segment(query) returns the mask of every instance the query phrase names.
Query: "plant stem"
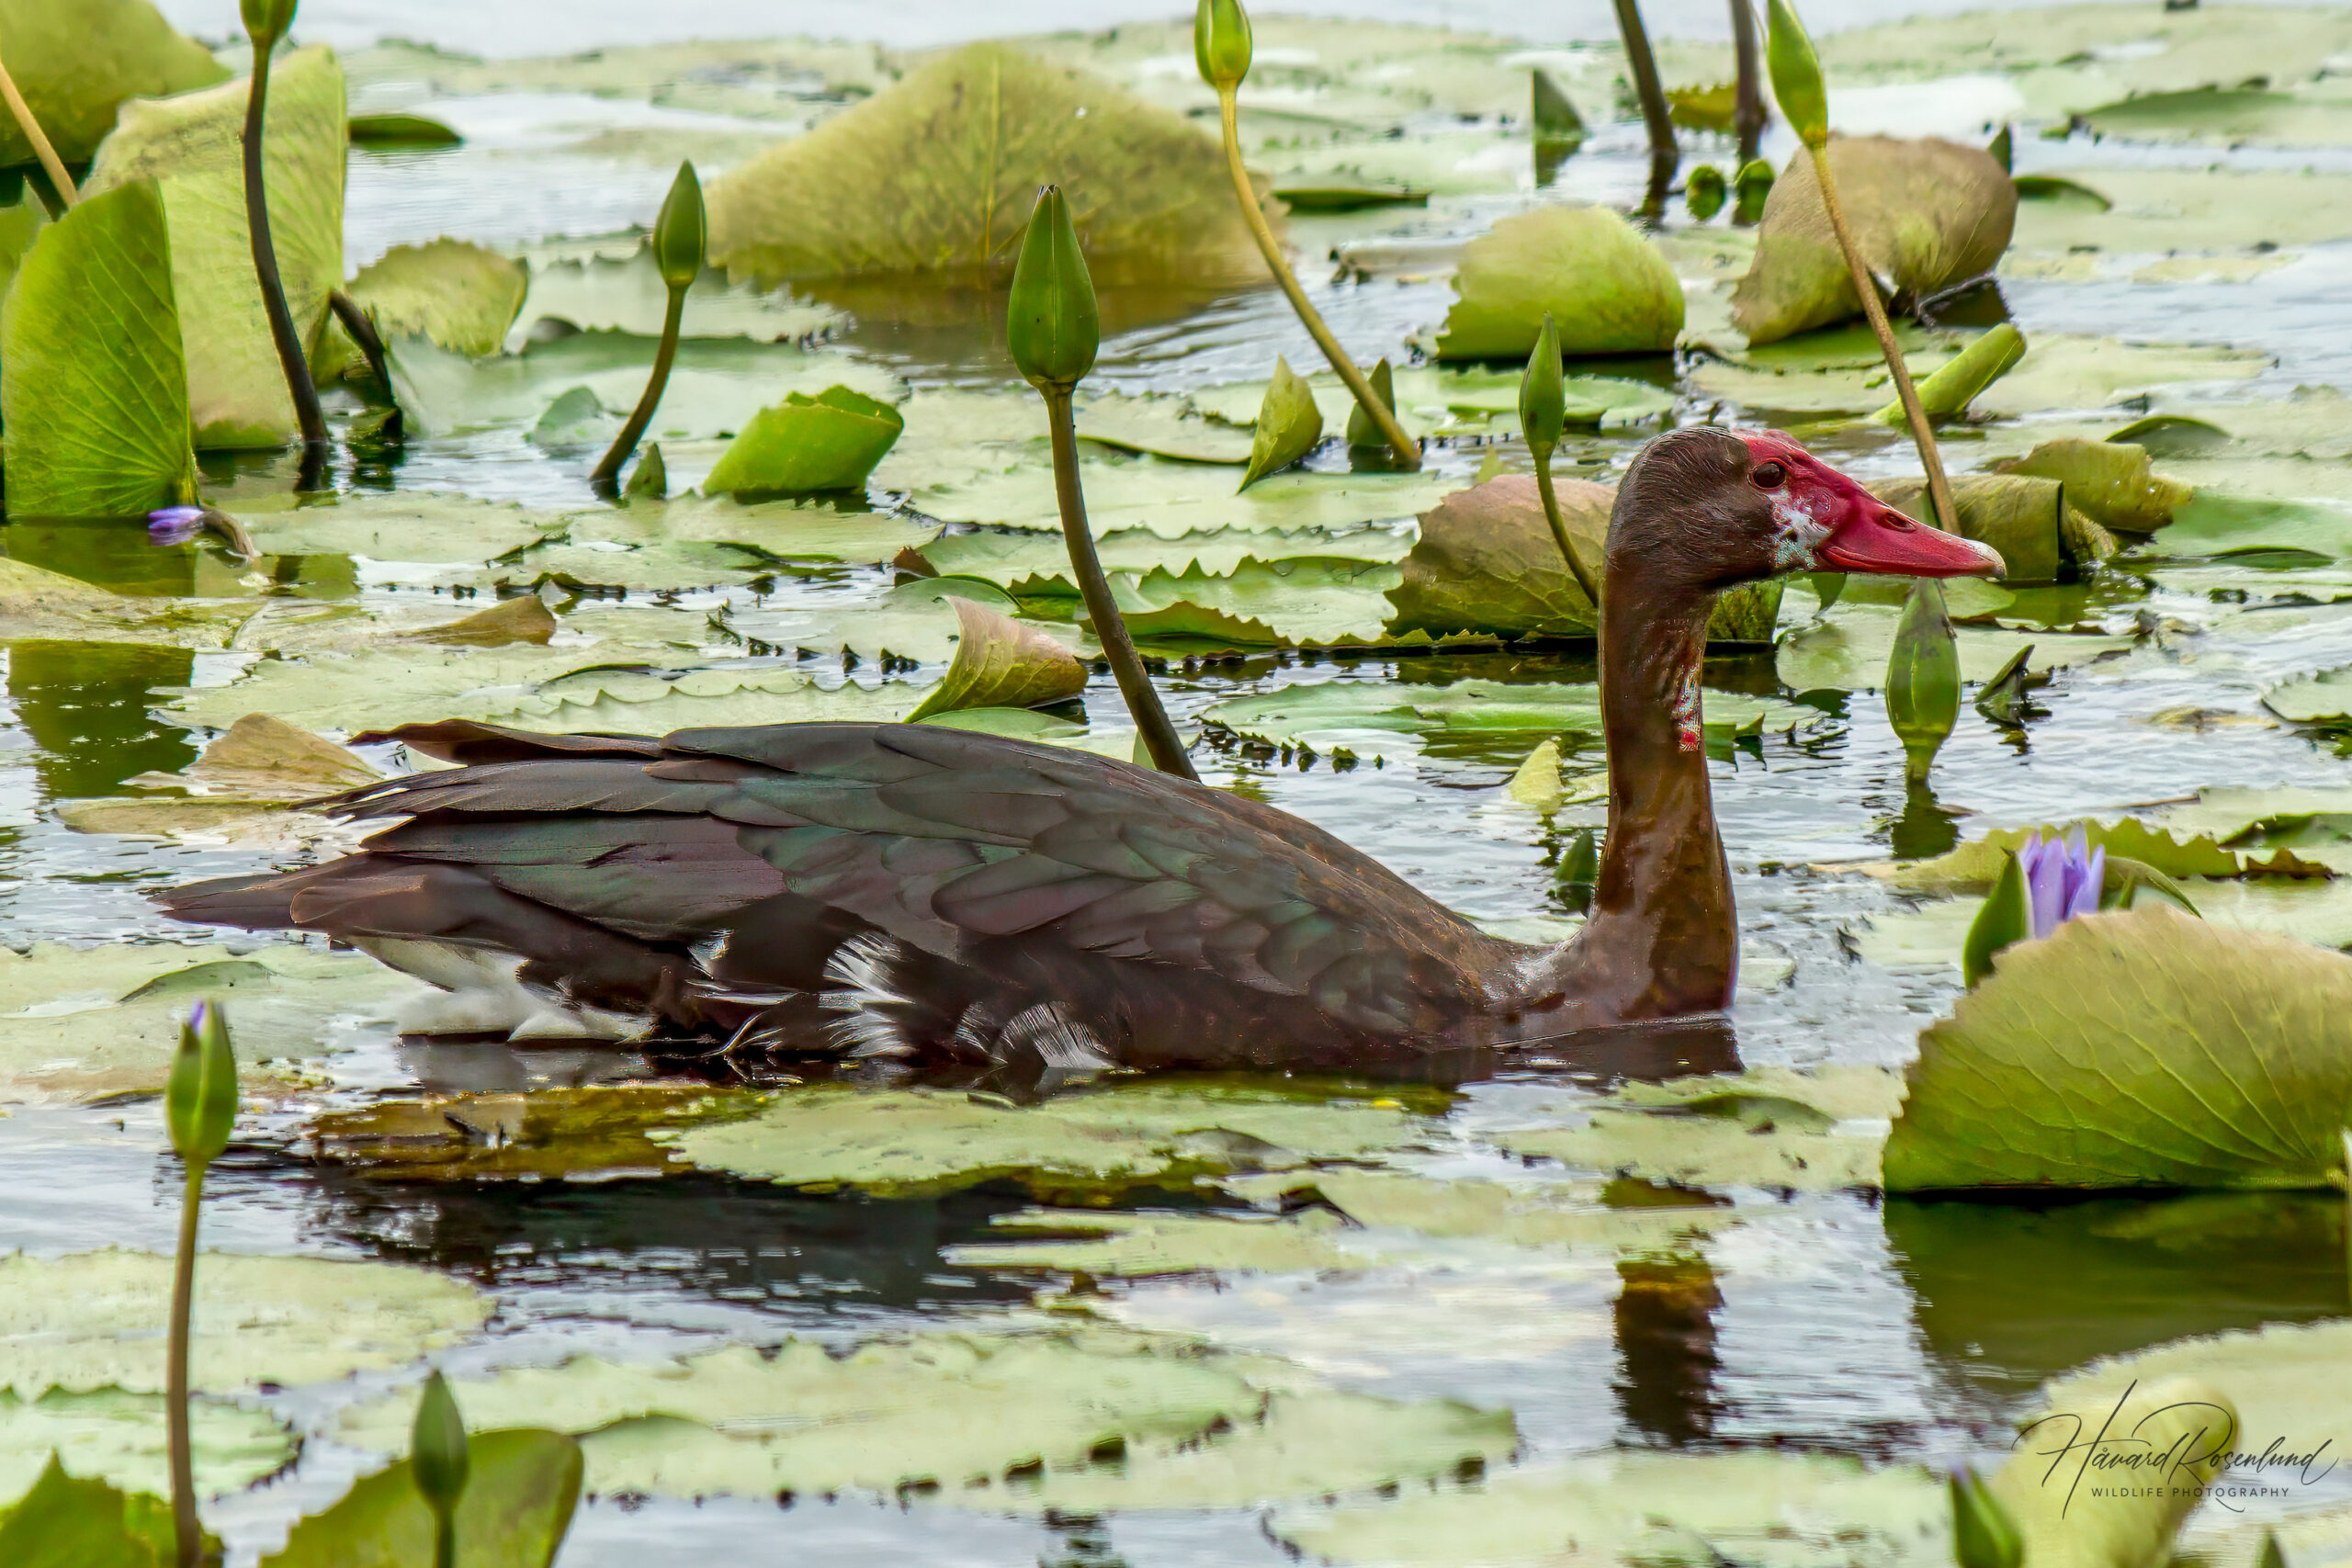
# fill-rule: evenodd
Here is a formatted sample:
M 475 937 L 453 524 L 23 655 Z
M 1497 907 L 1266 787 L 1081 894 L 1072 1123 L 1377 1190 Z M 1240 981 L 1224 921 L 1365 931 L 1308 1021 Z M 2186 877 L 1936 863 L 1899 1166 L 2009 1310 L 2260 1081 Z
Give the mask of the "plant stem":
M 4 63 L 0 63 L 0 93 L 65 207 L 71 209 L 80 199 L 77 188 Z
M 1736 62 L 1735 125 L 1740 166 L 1744 167 L 1758 156 L 1761 134 L 1769 118 L 1762 100 L 1758 37 L 1752 0 L 1729 0 Z
M 622 467 L 638 444 L 660 403 L 674 360 L 687 288 L 674 286 L 669 289 L 664 322 L 656 357 L 642 395 L 626 424 L 591 475 L 591 482 L 599 494 L 610 499 L 617 493 L 617 477 Z
M 1422 461 L 1418 443 L 1406 433 L 1394 412 L 1375 395 L 1364 375 L 1344 351 L 1313 304 L 1308 300 L 1289 266 L 1268 223 L 1243 162 L 1238 141 L 1237 88 L 1227 85 L 1219 88 L 1223 141 L 1242 214 L 1266 262 L 1299 319 L 1366 415 L 1374 423 L 1400 463 L 1408 470 L 1419 470 Z
M 275 35 L 254 38 L 254 71 L 243 135 L 244 192 L 253 259 L 267 318 L 306 450 L 300 489 L 315 488 L 328 447 L 328 437 L 314 383 L 284 294 L 272 241 L 264 171 L 265 114 L 271 55 L 277 39 Z
M 455 1568 L 457 1561 L 454 1509 L 435 1509 L 435 1568 Z
M 197 1509 L 190 1435 L 188 1354 L 197 1233 L 206 1166 L 191 1163 L 187 1172 L 176 1253 L 167 1352 L 167 1425 L 177 1568 L 198 1568 L 201 1553 L 201 1530 Z
M 362 353 L 381 387 L 386 400 L 393 405 L 392 417 L 385 423 L 389 432 L 396 434 L 400 428 L 400 412 L 384 345 L 374 326 L 359 305 L 342 290 L 333 290 L 328 297 L 329 306 L 345 330 Z
M 1538 486 L 1547 523 L 1569 572 L 1594 609 L 1596 634 L 1601 604 L 1600 587 L 1575 552 L 1554 490 L 1549 454 L 1535 453 L 1534 459 Z
M 1071 390 L 1042 389 L 1047 404 L 1057 492 L 1066 545 L 1093 629 L 1134 719 L 1159 770 L 1196 783 L 1199 779 L 1136 652 L 1101 567 L 1086 515 L 1079 472 Z
M 1958 533 L 1956 508 L 1938 445 L 1871 275 L 1850 231 L 1838 197 L 1826 145 L 1810 149 L 1813 166 L 1826 211 L 1872 330 L 1876 333 L 1920 457 L 1939 527 L 1948 532 Z
M 1668 189 L 1679 163 L 1679 150 L 1666 97 L 1636 0 L 1614 0 L 1614 8 L 1630 72 L 1645 124 L 1651 156 L 1651 172 L 1642 215 L 1654 222 L 1662 216 Z

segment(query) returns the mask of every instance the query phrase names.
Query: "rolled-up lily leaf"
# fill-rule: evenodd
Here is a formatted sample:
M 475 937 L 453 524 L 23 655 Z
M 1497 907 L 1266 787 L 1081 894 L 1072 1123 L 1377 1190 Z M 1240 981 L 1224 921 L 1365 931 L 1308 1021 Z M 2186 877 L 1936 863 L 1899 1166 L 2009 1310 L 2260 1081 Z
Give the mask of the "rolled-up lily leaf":
M 1936 755 L 1956 724 L 1962 690 L 1958 645 L 1939 581 L 1922 578 L 1914 582 L 1894 640 L 1886 679 L 1885 700 L 1890 723 L 1905 748 L 1908 778 L 1925 780 Z
M 1260 479 L 1295 462 L 1313 451 L 1323 437 L 1322 417 L 1307 382 L 1294 372 L 1284 359 L 1278 357 L 1274 374 L 1268 385 L 1256 423 L 1251 457 L 1238 489 L 1245 491 Z
M 1362 407 L 1351 406 L 1346 428 L 1347 443 L 1351 449 L 1385 449 L 1387 446 L 1385 435 Z M 1395 407 L 1392 367 L 1388 359 L 1385 357 L 1378 361 L 1368 378 L 1371 387 L 1383 405 L 1393 412 Z
M 1740 168 L 1734 181 L 1736 202 L 1734 223 L 1742 226 L 1750 226 L 1759 221 L 1775 179 L 1775 173 L 1770 164 L 1759 158 L 1750 161 Z
M 949 671 L 907 719 L 910 723 L 940 714 L 973 708 L 1024 708 L 1068 699 L 1083 692 L 1087 678 L 1084 667 L 1068 649 L 1049 636 L 971 600 L 950 595 L 945 598 L 959 621 L 959 640 Z
M 1721 170 L 1710 164 L 1702 164 L 1693 168 L 1686 179 L 1686 203 L 1691 217 L 1700 223 L 1707 221 L 1724 208 L 1727 194 L 1727 183 Z
M 2023 1551 L 2022 1537 L 2013 1517 L 1973 1471 L 1963 1466 L 1951 1472 L 1950 1485 L 1953 1512 L 1953 1555 L 1959 1568 L 2019 1568 Z
M 2020 361 L 2026 351 L 2026 342 L 2013 323 L 2004 321 L 1981 334 L 1956 356 L 1918 383 L 1917 390 L 1925 412 L 1932 419 L 1951 419 L 1964 412 L 1973 400 Z M 1888 403 L 1869 416 L 1869 422 L 1893 428 L 1903 427 L 1905 416 L 1899 401 Z
M 1962 963 L 1965 985 L 1973 987 L 1991 972 L 1995 954 L 2013 943 L 2032 937 L 2032 913 L 2022 863 L 2017 852 L 2009 852 L 1992 893 L 1973 921 L 1962 947 Z
M 905 423 L 895 407 L 838 385 L 812 397 L 798 393 L 753 415 L 722 454 L 703 486 L 706 494 L 748 496 L 803 493 L 858 489 L 897 440 Z

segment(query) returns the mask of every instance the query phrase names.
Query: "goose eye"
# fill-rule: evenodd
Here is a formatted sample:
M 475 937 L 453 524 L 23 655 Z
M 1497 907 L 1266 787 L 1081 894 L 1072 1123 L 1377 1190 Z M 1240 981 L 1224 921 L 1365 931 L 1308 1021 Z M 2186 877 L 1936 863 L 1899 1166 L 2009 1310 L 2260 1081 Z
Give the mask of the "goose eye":
M 1767 490 L 1777 489 L 1784 483 L 1787 478 L 1787 469 L 1784 464 L 1776 460 L 1770 460 L 1757 466 L 1751 475 L 1751 481 L 1758 488 Z

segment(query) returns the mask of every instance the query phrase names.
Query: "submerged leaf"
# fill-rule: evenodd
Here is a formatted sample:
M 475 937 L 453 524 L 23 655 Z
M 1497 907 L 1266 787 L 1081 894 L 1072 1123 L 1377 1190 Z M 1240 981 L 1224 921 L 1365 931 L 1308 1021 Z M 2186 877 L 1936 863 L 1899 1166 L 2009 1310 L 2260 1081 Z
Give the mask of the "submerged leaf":
M 1919 1058 L 1908 1074 L 1908 1096 L 1886 1149 L 1884 1179 L 1890 1191 L 2021 1187 L 2327 1188 L 2344 1185 L 2343 1109 L 2352 1101 L 2352 957 L 2281 938 L 2222 929 L 2161 906 L 2071 919 L 2047 940 L 2013 946 L 1998 956 L 1993 975 L 1921 1036 Z
M 329 1111 L 311 1124 L 308 1134 L 318 1156 L 379 1179 L 440 1181 L 663 1176 L 686 1168 L 673 1152 L 649 1140 L 649 1131 L 743 1117 L 758 1110 L 762 1098 L 752 1091 L 668 1083 L 633 1083 L 387 1101 L 359 1110 Z
M 248 230 L 240 141 L 249 85 L 242 79 L 204 92 L 130 104 L 97 154 L 85 188 L 93 195 L 149 176 L 159 181 L 169 222 L 171 266 L 186 353 L 187 392 L 198 448 L 271 447 L 294 439 L 296 420 L 256 279 Z M 329 292 L 344 283 L 343 221 L 346 144 L 344 76 L 334 52 L 321 45 L 290 51 L 272 63 L 263 164 L 274 244 L 286 300 L 305 353 L 315 359 L 325 345 Z
M 1169 111 L 1141 103 L 1098 77 L 1046 64 L 1003 43 L 978 43 L 934 61 L 865 102 L 731 172 L 709 190 L 711 255 L 732 273 L 770 282 L 870 275 L 947 273 L 979 281 L 1009 269 L 1035 189 L 1052 183 L 1067 190 L 1094 281 L 1102 288 L 1157 283 L 1216 287 L 1260 280 L 1264 269 L 1237 210 L 1228 175 L 1214 138 Z
M 478 245 L 445 237 L 422 245 L 399 245 L 359 272 L 347 289 L 352 299 L 371 315 L 381 337 L 420 335 L 451 352 L 476 357 L 498 353 L 523 303 L 531 280 L 524 265 Z
M 569 1529 L 582 1487 L 583 1466 L 581 1446 L 568 1435 L 523 1427 L 479 1432 L 468 1442 L 469 1481 L 453 1511 L 461 1562 L 494 1563 L 503 1568 L 550 1568 Z M 263 1568 L 413 1568 L 434 1560 L 435 1519 L 419 1491 L 407 1460 L 359 1480 L 336 1505 L 296 1522 L 283 1549 L 262 1560 Z
M 944 600 L 953 609 L 960 629 L 955 657 L 948 671 L 908 716 L 910 722 L 966 708 L 1026 708 L 1065 701 L 1084 691 L 1088 672 L 1069 650 L 1045 632 L 1027 626 L 972 599 L 950 594 Z
M 1536 341 L 1543 315 L 1552 312 L 1566 357 L 1670 352 L 1685 322 L 1685 300 L 1681 285 L 1659 250 L 1614 211 L 1600 207 L 1547 206 L 1501 221 L 1465 248 L 1455 280 L 1456 297 L 1437 344 L 1440 359 L 1525 359 Z
M 1243 491 L 1261 479 L 1301 459 L 1320 445 L 1324 420 L 1306 382 L 1292 371 L 1285 359 L 1279 357 L 1255 423 L 1252 451 L 1239 487 Z
M 1899 302 L 1931 295 L 1989 271 L 2007 247 L 2016 214 L 2016 192 L 2006 172 L 1984 151 L 1931 138 L 1907 141 L 1881 136 L 1832 138 L 1827 151 L 1849 223 L 1871 271 L 1891 283 Z M 1831 232 L 1809 155 L 1800 150 L 1777 181 L 1766 204 L 1754 262 L 1733 294 L 1733 319 L 1752 344 L 1767 344 L 1860 313 L 1862 307 L 1845 260 Z
M 812 398 L 797 392 L 753 415 L 726 449 L 703 484 L 706 495 L 730 494 L 741 499 L 859 489 L 897 440 L 905 423 L 896 408 L 847 388 L 834 385 Z
M 193 496 L 194 465 L 189 445 L 187 381 L 164 203 L 153 182 L 142 180 L 86 197 L 60 221 L 42 229 L 0 309 L 0 418 L 6 429 L 7 509 L 12 517 L 137 515 Z

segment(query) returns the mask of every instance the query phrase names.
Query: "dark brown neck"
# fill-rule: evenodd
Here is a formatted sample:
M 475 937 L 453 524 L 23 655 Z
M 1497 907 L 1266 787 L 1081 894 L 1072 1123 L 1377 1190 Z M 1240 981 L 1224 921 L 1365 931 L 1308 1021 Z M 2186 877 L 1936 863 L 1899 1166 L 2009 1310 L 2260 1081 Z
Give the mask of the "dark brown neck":
M 1612 549 L 1605 585 L 1600 665 L 1611 792 L 1607 836 L 1587 924 L 1574 943 L 1575 987 L 1596 1010 L 1622 1021 L 1717 1010 L 1728 1005 L 1736 974 L 1737 934 L 1728 871 L 1714 819 L 1701 723 L 1699 678 L 1713 592 L 1676 583 L 1669 573 L 1647 571 L 1631 551 Z

